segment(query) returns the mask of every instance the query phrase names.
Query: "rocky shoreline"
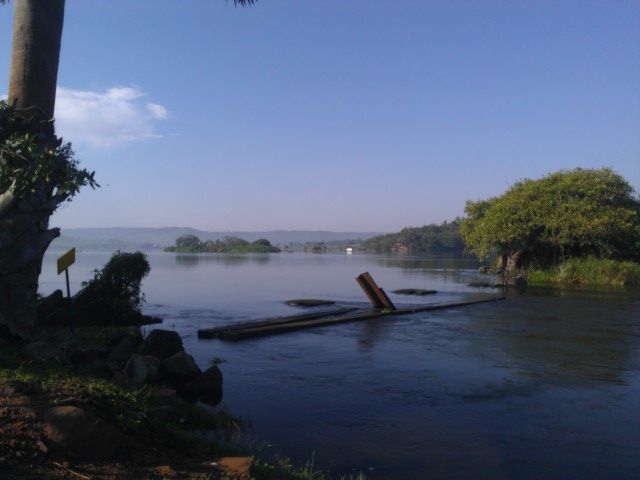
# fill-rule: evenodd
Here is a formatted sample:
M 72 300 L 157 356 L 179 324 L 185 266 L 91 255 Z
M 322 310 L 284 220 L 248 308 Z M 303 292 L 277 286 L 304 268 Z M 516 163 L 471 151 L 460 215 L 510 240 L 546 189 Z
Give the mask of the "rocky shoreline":
M 225 439 L 230 431 L 239 429 L 239 422 L 223 410 L 206 409 L 202 404 L 217 405 L 222 397 L 223 374 L 216 365 L 202 371 L 184 350 L 180 336 L 175 331 L 154 329 L 144 339 L 137 328 L 81 327 L 71 336 L 66 329 L 54 328 L 40 329 L 38 339 L 20 346 L 6 340 L 0 340 L 0 469 L 9 472 L 7 478 L 201 478 L 251 478 L 252 457 L 240 454 L 240 449 L 217 439 Z

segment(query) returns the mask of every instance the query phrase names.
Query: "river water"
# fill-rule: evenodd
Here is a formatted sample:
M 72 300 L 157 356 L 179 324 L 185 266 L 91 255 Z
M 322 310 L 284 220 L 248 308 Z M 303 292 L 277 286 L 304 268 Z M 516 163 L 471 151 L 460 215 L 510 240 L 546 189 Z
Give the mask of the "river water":
M 164 318 L 164 327 L 179 331 L 187 349 L 205 369 L 215 357 L 223 359 L 224 393 L 222 405 L 248 422 L 247 438 L 267 454 L 282 453 L 302 464 L 313 457 L 315 464 L 338 475 L 364 471 L 370 479 L 477 478 L 539 479 L 640 478 L 640 291 L 636 289 L 608 289 L 592 290 L 528 288 L 524 293 L 510 292 L 506 301 L 318 328 L 235 343 L 197 339 L 197 329 L 269 316 L 295 314 L 303 310 L 283 304 L 285 299 L 309 297 L 365 306 L 366 300 L 353 278 L 367 270 L 388 293 L 397 288 L 438 289 L 438 295 L 419 298 L 389 294 L 396 305 L 461 300 L 497 293 L 466 285 L 478 277 L 473 260 L 332 254 L 212 255 L 178 255 L 159 252 L 148 254 L 153 269 L 143 285 L 147 300 L 144 311 Z M 72 291 L 109 258 L 107 252 L 79 252 L 77 263 L 71 268 Z M 63 286 L 63 277 L 55 275 L 55 258 L 60 252 L 46 255 L 41 282 L 42 294 Z

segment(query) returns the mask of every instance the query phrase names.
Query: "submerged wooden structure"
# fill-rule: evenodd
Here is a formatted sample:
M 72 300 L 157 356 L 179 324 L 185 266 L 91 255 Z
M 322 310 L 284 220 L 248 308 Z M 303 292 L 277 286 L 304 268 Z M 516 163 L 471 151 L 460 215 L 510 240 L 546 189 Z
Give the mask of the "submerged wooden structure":
M 208 328 L 198 330 L 198 338 L 224 338 L 225 333 L 251 328 L 256 328 L 264 326 L 281 325 L 289 323 L 303 322 L 325 317 L 329 317 L 349 313 L 358 309 L 355 307 L 344 307 L 339 309 L 316 311 L 311 313 L 280 317 L 274 317 L 261 320 L 239 323 L 220 327 Z
M 393 310 L 364 310 L 348 315 L 346 314 L 357 310 L 357 308 L 347 308 L 331 312 L 319 312 L 312 314 L 276 318 L 209 329 L 198 330 L 198 336 L 202 338 L 219 338 L 227 340 L 239 340 L 288 332 L 297 330 L 363 320 L 367 320 L 381 317 L 396 316 L 444 309 L 497 301 L 505 299 L 505 297 L 495 297 L 447 303 L 436 303 L 428 305 L 421 305 Z
M 491 302 L 504 299 L 504 296 L 493 297 L 447 303 L 437 303 L 407 307 L 398 309 L 391 301 L 382 288 L 377 285 L 369 273 L 365 272 L 357 277 L 356 280 L 374 306 L 374 310 L 365 310 L 354 307 L 346 307 L 329 310 L 322 310 L 300 315 L 281 317 L 276 317 L 212 328 L 198 329 L 198 338 L 219 338 L 227 340 L 238 340 L 281 333 L 310 328 L 383 317 L 404 315 Z M 317 301 L 316 305 L 327 304 L 323 301 Z M 306 298 L 298 301 L 311 301 Z

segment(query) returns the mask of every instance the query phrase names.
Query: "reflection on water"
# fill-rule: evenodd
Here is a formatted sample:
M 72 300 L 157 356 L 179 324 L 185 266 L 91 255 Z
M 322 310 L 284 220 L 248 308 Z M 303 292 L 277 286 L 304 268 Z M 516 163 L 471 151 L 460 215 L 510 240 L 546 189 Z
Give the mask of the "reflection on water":
M 545 479 L 586 478 L 638 478 L 640 435 L 640 292 L 636 290 L 586 290 L 528 289 L 522 293 L 511 292 L 507 301 L 333 326 L 235 343 L 197 340 L 197 328 L 301 311 L 283 303 L 287 298 L 316 297 L 363 305 L 367 304 L 353 277 L 368 270 L 387 292 L 400 288 L 436 289 L 439 293 L 431 298 L 391 296 L 397 305 L 456 300 L 488 291 L 466 286 L 476 277 L 476 264 L 469 260 L 353 255 L 179 255 L 151 253 L 152 273 L 144 285 L 149 313 L 165 318 L 166 325 L 181 332 L 187 349 L 205 369 L 214 357 L 222 358 L 225 387 L 223 406 L 250 420 L 249 440 L 268 441 L 275 446 L 264 453 L 282 452 L 303 463 L 314 454 L 317 462 L 340 475 L 364 469 L 370 479 L 477 478 Z M 80 252 L 72 274 L 74 289 L 88 272 L 108 259 L 107 253 Z M 46 258 L 42 287 L 45 293 L 58 286 L 53 255 Z
M 201 263 L 212 263 L 227 266 L 232 266 L 244 264 L 249 262 L 259 264 L 265 264 L 270 262 L 272 255 L 268 254 L 175 254 L 175 260 L 176 264 L 182 266 L 195 266 Z

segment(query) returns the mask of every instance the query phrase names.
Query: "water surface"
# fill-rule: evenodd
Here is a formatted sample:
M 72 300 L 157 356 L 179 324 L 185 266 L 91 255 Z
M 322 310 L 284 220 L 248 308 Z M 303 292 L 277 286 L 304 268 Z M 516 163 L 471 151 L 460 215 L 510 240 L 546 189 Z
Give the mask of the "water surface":
M 579 290 L 529 289 L 523 293 L 510 293 L 507 301 L 332 326 L 234 343 L 197 339 L 197 329 L 274 315 L 294 314 L 302 309 L 285 305 L 283 300 L 303 297 L 326 298 L 347 304 L 366 305 L 366 300 L 353 278 L 367 270 L 387 292 L 400 288 L 438 289 L 436 297 L 390 296 L 397 305 L 458 300 L 491 293 L 465 284 L 477 278 L 476 265 L 470 260 L 369 256 L 283 254 L 265 255 L 183 255 L 151 253 L 152 272 L 144 284 L 147 312 L 165 318 L 164 326 L 177 330 L 201 367 L 207 368 L 214 356 L 226 360 L 220 366 L 225 376 L 223 405 L 249 421 L 248 439 L 272 444 L 266 452 L 282 452 L 301 463 L 314 456 L 317 463 L 339 475 L 363 469 L 371 479 L 475 478 L 640 478 L 640 292 L 636 290 Z M 80 252 L 71 273 L 73 290 L 110 256 L 104 252 Z M 41 288 L 43 294 L 62 286 L 62 277 L 55 276 L 55 251 L 46 257 Z

